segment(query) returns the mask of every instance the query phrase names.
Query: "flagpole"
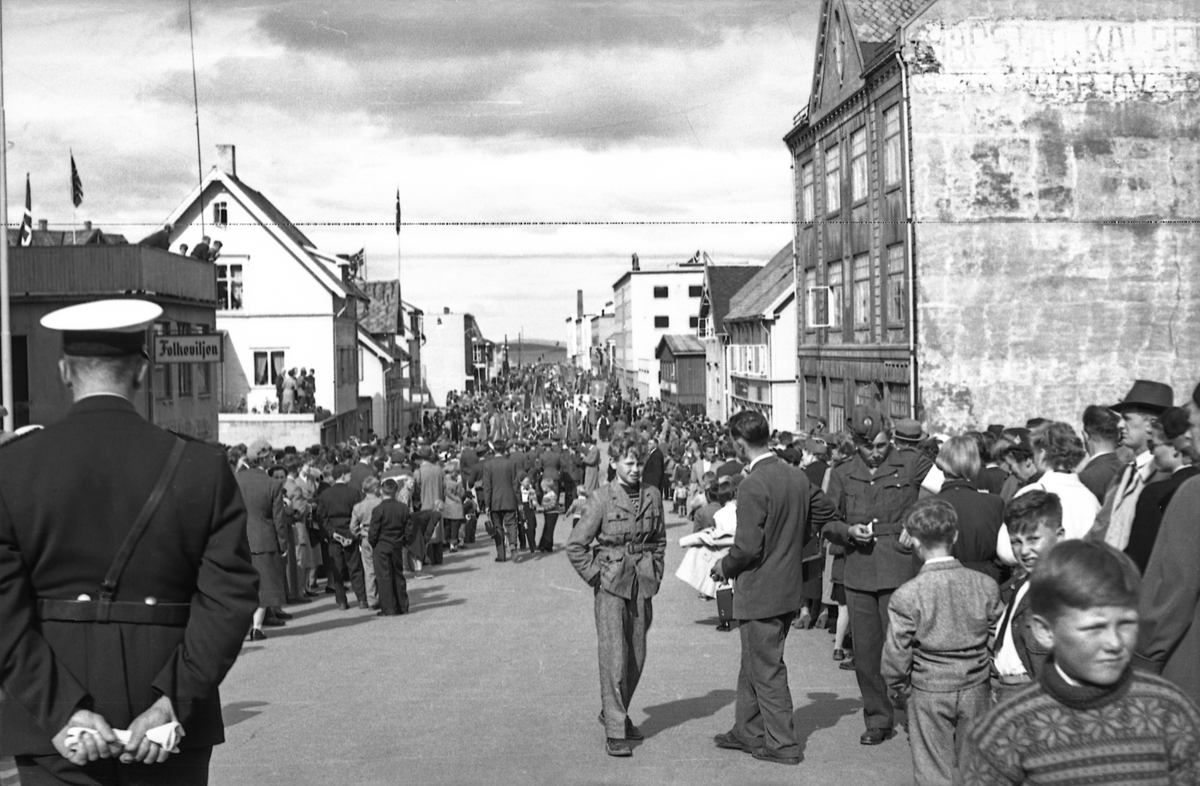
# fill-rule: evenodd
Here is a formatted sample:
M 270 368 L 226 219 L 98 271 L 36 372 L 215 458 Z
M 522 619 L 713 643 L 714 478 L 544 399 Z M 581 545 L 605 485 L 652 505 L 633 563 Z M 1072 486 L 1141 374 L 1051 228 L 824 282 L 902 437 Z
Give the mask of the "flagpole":
M 3 87 L 3 38 L 2 5 L 0 5 L 0 223 L 4 228 L 4 236 L 0 245 L 0 377 L 0 401 L 6 411 L 3 420 L 4 431 L 11 433 L 14 429 L 15 407 L 13 399 L 11 320 L 9 269 L 7 173 L 7 143 Z

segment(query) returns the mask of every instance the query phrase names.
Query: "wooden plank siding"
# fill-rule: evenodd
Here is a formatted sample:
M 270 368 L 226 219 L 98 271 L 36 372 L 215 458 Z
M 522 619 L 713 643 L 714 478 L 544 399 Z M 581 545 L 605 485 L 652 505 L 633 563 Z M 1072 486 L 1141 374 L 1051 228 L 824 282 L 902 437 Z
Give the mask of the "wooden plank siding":
M 215 306 L 217 297 L 216 273 L 214 264 L 149 247 L 136 245 L 10 247 L 10 290 L 12 297 L 46 297 L 58 300 L 71 297 L 88 300 L 101 296 L 118 296 L 126 294 L 153 294 L 156 300 L 167 299 Z

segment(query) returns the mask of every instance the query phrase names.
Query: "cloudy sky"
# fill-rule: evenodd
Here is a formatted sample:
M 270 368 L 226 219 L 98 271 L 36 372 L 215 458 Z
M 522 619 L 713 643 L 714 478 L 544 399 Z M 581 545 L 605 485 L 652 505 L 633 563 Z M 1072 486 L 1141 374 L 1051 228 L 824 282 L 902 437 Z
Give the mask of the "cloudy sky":
M 430 311 L 448 308 L 474 312 L 486 334 L 561 339 L 579 288 L 589 311 L 600 309 L 635 251 L 648 264 L 685 259 L 701 248 L 716 260 L 767 259 L 790 238 L 786 222 L 791 218 L 791 173 L 783 137 L 808 94 L 819 0 L 575 1 L 566 0 L 266 2 L 193 0 L 202 168 L 212 168 L 216 143 L 236 143 L 240 178 L 269 197 L 327 253 L 366 251 L 369 278 L 395 277 L 398 250 L 393 227 L 395 190 L 400 188 L 404 222 L 400 253 L 405 298 Z M 25 172 L 31 173 L 35 217 L 70 227 L 68 148 L 73 149 L 87 195 L 76 217 L 139 239 L 160 224 L 198 180 L 187 0 L 10 0 L 4 3 L 4 83 L 9 155 L 10 219 L 17 222 Z M 419 226 L 437 222 L 633 222 L 702 222 L 693 226 Z

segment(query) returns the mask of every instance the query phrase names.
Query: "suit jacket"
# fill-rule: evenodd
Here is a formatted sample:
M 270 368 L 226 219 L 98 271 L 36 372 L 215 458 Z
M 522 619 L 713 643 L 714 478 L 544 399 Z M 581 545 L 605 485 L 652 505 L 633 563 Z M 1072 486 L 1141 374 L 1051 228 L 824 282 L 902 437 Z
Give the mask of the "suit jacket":
M 573 527 L 566 546 L 566 551 L 571 564 L 586 582 L 625 599 L 632 599 L 635 579 L 642 599 L 653 597 L 659 589 L 664 569 L 666 538 L 662 498 L 657 488 L 642 482 L 637 500 L 631 500 L 618 480 L 600 488 L 589 500 L 578 523 Z M 637 551 L 630 551 L 631 542 Z
M 510 456 L 497 456 L 488 460 L 481 465 L 482 492 L 480 506 L 491 511 L 515 511 L 519 509 L 519 493 L 520 471 Z
M 1098 456 L 1089 462 L 1078 474 L 1079 480 L 1096 496 L 1098 501 L 1104 503 L 1106 493 L 1113 480 L 1120 474 L 1123 468 L 1123 463 L 1115 451 Z
M 288 522 L 285 515 L 284 481 L 272 478 L 261 468 L 242 467 L 235 476 L 247 510 L 247 535 L 251 553 L 283 553 L 287 551 L 287 530 Z
M 1151 483 L 1146 486 L 1138 498 L 1128 544 L 1125 551 L 1134 561 L 1140 571 L 1145 572 L 1155 544 L 1164 514 L 1179 487 L 1188 479 L 1200 473 L 1200 468 L 1189 466 L 1181 468 L 1167 479 Z
M 1005 505 L 999 496 L 979 491 L 971 482 L 963 480 L 947 480 L 937 496 L 953 506 L 958 518 L 958 538 L 951 551 L 952 555 L 966 567 L 979 571 L 998 581 L 1000 576 L 1000 569 L 996 547 L 998 534 L 1003 523 Z
M 829 496 L 843 519 L 826 526 L 824 533 L 828 540 L 846 549 L 844 583 L 849 590 L 878 591 L 897 588 L 916 574 L 916 564 L 911 549 L 901 546 L 898 539 L 903 527 L 902 514 L 918 499 L 920 485 L 933 463 L 922 452 L 894 447 L 873 475 L 858 453 L 833 468 L 829 484 Z M 869 543 L 859 544 L 848 539 L 849 525 L 869 522 L 876 519 L 875 528 L 876 538 Z
M 169 696 L 186 733 L 182 747 L 208 746 L 224 741 L 219 686 L 240 651 L 257 602 L 258 577 L 250 561 L 246 527 L 246 511 L 239 488 L 221 451 L 190 441 L 156 515 L 137 545 L 117 587 L 116 600 L 140 602 L 149 597 L 165 603 L 191 603 L 187 626 L 36 621 L 36 598 L 74 600 L 84 592 L 97 599 L 102 580 L 155 483 L 178 437 L 147 422 L 125 398 L 106 395 L 85 398 L 72 406 L 64 419 L 0 449 L 0 662 L 5 664 L 0 690 L 0 755 L 55 753 L 50 741 L 79 707 L 90 707 L 116 728 L 125 728 L 161 695 Z
M 367 539 L 370 546 L 375 548 L 382 544 L 387 549 L 395 551 L 408 544 L 413 539 L 413 520 L 408 506 L 396 499 L 383 499 L 371 512 Z
M 703 476 L 706 471 L 704 467 L 705 460 L 701 458 L 695 461 L 691 466 L 690 478 L 689 482 L 693 489 L 703 489 L 704 485 Z M 709 467 L 707 471 L 715 472 L 718 466 L 718 462 L 715 460 L 709 462 Z
M 376 471 L 372 464 L 360 461 L 351 466 L 349 485 L 359 492 L 362 492 L 363 483 L 366 478 L 376 476 Z
M 737 527 L 734 544 L 721 562 L 725 577 L 736 579 L 732 614 L 739 620 L 763 619 L 794 611 L 800 607 L 803 598 L 802 553 L 811 525 L 823 526 L 836 518 L 833 506 L 821 490 L 809 483 L 803 472 L 772 455 L 758 461 L 737 489 Z
M 656 447 L 648 456 L 642 471 L 641 483 L 649 485 L 661 491 L 664 482 L 665 472 L 665 465 L 664 456 L 661 450 Z
M 415 474 L 415 482 L 420 488 L 420 497 L 422 509 L 429 510 L 441 510 L 445 496 L 445 479 L 444 472 L 441 466 L 430 461 L 423 459 Z
M 335 483 L 318 494 L 317 517 L 322 523 L 326 532 L 331 536 L 335 533 L 347 538 L 353 537 L 350 526 L 354 506 L 363 498 L 361 492 L 356 490 L 348 483 Z

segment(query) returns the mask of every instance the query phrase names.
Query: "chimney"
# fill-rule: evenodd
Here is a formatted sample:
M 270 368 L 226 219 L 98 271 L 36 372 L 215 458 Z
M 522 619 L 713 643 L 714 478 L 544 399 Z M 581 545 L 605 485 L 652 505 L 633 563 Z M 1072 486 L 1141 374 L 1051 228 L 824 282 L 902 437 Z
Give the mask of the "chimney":
M 639 259 L 637 252 L 632 255 L 632 271 L 636 272 L 640 271 Z
M 48 231 L 48 219 L 38 219 L 38 229 L 41 231 Z
M 577 318 L 582 318 L 584 313 L 583 296 L 583 290 L 577 290 Z
M 87 219 L 84 223 L 84 229 L 87 231 L 91 231 L 93 227 L 91 221 Z
M 223 172 L 233 177 L 237 177 L 236 166 L 236 146 L 231 144 L 217 144 L 218 168 Z
M 449 307 L 444 307 L 444 313 L 445 315 L 449 315 L 451 312 Z

